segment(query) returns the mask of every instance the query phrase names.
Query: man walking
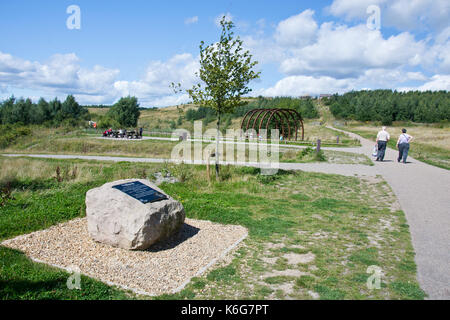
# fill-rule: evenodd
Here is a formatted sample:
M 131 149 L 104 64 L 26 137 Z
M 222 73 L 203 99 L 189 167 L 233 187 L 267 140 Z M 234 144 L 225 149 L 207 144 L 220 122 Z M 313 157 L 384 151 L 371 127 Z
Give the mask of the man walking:
M 386 131 L 386 127 L 384 126 L 383 126 L 381 131 L 378 132 L 376 140 L 378 147 L 378 151 L 376 161 L 383 161 L 384 159 L 387 142 L 389 141 L 390 137 L 389 133 Z

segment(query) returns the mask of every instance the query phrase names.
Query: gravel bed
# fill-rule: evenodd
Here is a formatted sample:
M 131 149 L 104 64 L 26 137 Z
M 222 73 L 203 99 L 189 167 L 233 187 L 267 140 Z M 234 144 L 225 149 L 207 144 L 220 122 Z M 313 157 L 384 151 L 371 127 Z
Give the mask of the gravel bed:
M 1 245 L 22 251 L 33 260 L 68 270 L 80 269 L 80 273 L 99 280 L 106 283 L 127 289 L 139 294 L 156 295 L 179 292 L 189 281 L 193 276 L 198 276 L 216 262 L 226 256 L 229 251 L 237 246 L 247 235 L 247 229 L 241 226 L 216 224 L 209 221 L 186 219 L 179 233 L 164 242 L 158 243 L 144 251 L 131 251 L 113 247 L 93 241 L 88 234 L 86 218 L 78 218 L 46 229 L 3 241 Z M 81 281 L 81 290 L 83 285 Z

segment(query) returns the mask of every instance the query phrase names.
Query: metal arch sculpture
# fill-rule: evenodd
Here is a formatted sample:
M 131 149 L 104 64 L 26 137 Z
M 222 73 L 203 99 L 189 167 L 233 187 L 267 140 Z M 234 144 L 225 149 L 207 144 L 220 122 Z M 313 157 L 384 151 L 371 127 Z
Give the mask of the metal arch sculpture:
M 249 111 L 245 114 L 241 122 L 241 130 L 246 131 L 249 129 L 253 129 L 259 134 L 264 123 L 266 120 L 265 130 L 268 131 L 269 125 L 272 119 L 275 119 L 277 129 L 281 129 L 283 138 L 286 138 L 286 131 L 287 133 L 287 139 L 291 141 L 291 121 L 294 125 L 293 130 L 294 128 L 295 138 L 296 142 L 298 139 L 298 129 L 301 128 L 301 140 L 304 140 L 304 126 L 302 117 L 300 115 L 296 110 L 283 108 L 271 108 L 265 109 L 257 108 Z M 286 129 L 287 124 L 287 131 Z

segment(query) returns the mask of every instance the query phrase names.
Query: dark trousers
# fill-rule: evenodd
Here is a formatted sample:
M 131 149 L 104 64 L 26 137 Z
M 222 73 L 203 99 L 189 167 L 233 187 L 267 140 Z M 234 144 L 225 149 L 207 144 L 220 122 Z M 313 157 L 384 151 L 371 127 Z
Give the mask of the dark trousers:
M 407 155 L 408 157 L 409 147 L 410 147 L 409 143 L 402 143 L 398 145 L 399 152 L 398 161 L 399 162 L 403 160 L 404 163 L 406 163 Z
M 379 160 L 383 161 L 384 159 L 385 153 L 387 142 L 388 141 L 378 141 L 378 147 L 377 160 Z

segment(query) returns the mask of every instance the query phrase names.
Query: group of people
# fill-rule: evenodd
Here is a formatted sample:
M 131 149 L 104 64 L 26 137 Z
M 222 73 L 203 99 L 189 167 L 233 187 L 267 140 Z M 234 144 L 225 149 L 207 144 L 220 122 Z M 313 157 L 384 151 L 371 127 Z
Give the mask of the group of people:
M 407 131 L 404 127 L 397 141 L 396 146 L 399 152 L 399 154 L 397 158 L 397 162 L 402 162 L 406 164 L 406 161 L 408 154 L 410 146 L 410 142 L 412 142 L 414 138 L 410 135 L 406 133 Z M 386 127 L 383 126 L 381 131 L 378 132 L 376 140 L 377 152 L 376 157 L 376 161 L 383 161 L 384 159 L 387 143 L 390 139 L 390 134 L 386 131 Z
M 111 136 L 123 138 L 123 137 L 127 137 L 127 130 L 125 129 L 121 129 L 117 131 L 113 131 L 111 127 L 110 129 L 104 131 L 103 134 L 104 137 L 109 137 Z M 136 130 L 132 132 L 131 133 L 138 138 L 138 137 L 142 138 L 143 128 L 139 128 L 139 131 L 136 127 Z

